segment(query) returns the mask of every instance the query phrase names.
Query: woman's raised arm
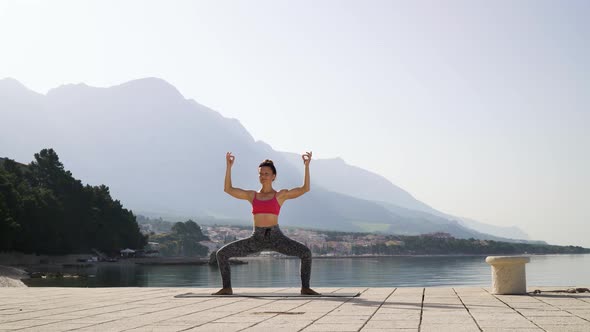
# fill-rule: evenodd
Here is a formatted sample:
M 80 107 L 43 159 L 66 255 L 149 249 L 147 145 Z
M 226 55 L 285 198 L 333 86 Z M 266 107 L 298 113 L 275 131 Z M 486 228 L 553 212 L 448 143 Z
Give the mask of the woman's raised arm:
M 282 190 L 281 198 L 284 200 L 296 198 L 310 191 L 310 177 L 309 166 L 311 161 L 312 155 L 311 151 L 302 155 L 303 160 L 305 169 L 304 172 L 304 182 L 302 186 L 298 187 L 288 190 Z
M 253 191 L 244 190 L 239 188 L 235 188 L 232 186 L 231 173 L 231 169 L 235 160 L 235 158 L 231 152 L 226 152 L 226 171 L 224 185 L 224 191 L 235 198 L 247 200 L 251 200 L 251 195 L 253 198 Z

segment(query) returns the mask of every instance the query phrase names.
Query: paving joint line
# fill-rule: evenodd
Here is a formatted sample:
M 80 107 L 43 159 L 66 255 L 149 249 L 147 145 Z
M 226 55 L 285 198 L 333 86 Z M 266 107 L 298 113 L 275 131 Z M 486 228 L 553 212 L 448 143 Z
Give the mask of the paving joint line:
M 41 297 L 42 299 L 44 295 L 39 295 L 37 298 L 29 300 L 27 300 L 23 302 L 18 302 L 10 303 L 10 305 L 17 306 L 22 305 L 26 305 L 38 302 Z M 55 302 L 60 303 L 64 301 L 58 301 L 61 300 L 71 298 L 71 296 L 61 296 L 59 297 L 52 297 L 53 300 L 59 300 L 57 301 L 52 301 Z M 41 309 L 44 310 L 50 310 L 48 309 Z M 46 303 L 48 302 L 43 302 Z M 67 305 L 70 306 L 72 305 Z
M 261 323 L 278 316 L 280 314 L 276 314 L 272 316 L 259 322 L 254 323 L 254 324 L 238 330 L 238 332 L 255 326 Z M 292 310 L 310 302 L 312 301 L 310 300 L 307 301 L 307 302 L 289 310 Z M 277 299 L 273 301 L 265 304 L 273 303 L 281 300 L 283 299 Z M 273 292 L 276 293 L 282 290 L 288 289 L 289 288 L 284 288 Z M 241 313 L 245 311 L 240 312 Z
M 561 311 L 565 312 L 581 319 L 585 321 L 590 322 L 590 320 L 583 317 L 577 315 L 567 310 L 562 309 L 548 302 L 543 301 L 543 300 L 536 297 L 534 298 L 537 299 L 537 300 L 552 307 L 559 309 Z M 582 300 L 578 298 L 568 296 L 568 298 L 572 298 L 578 300 L 582 301 L 580 302 L 589 303 L 586 301 Z
M 224 303 L 216 306 L 184 314 L 178 316 L 172 317 L 159 321 L 160 322 L 164 322 L 168 320 L 176 319 L 182 317 L 194 314 L 195 313 L 203 312 L 208 310 L 213 309 L 227 305 L 228 303 Z M 195 325 L 179 331 L 183 331 L 197 327 L 211 322 L 215 320 L 231 316 L 231 313 L 230 315 L 214 319 L 214 320 L 206 322 L 202 324 Z M 229 303 L 230 304 L 234 304 L 240 302 L 248 300 L 250 298 L 246 298 L 240 299 L 239 298 Z M 123 331 L 126 331 L 144 327 L 145 327 L 150 325 L 154 323 L 149 323 L 144 325 L 131 328 Z M 213 297 L 211 298 L 197 303 L 203 303 L 215 300 L 217 298 Z M 174 309 L 186 306 L 187 305 L 183 304 L 178 306 L 166 309 L 167 310 Z M 154 312 L 147 312 L 137 316 L 140 316 L 153 313 Z M 156 312 L 158 311 L 153 311 Z
M 421 326 L 423 318 L 424 298 L 425 300 L 425 289 L 427 288 L 423 288 L 422 298 L 421 303 L 420 314 L 419 321 L 418 332 L 422 331 L 421 330 Z
M 276 314 L 272 316 L 259 322 L 254 323 L 254 324 L 239 330 L 238 331 L 238 332 L 241 331 L 248 329 L 255 326 L 259 324 L 267 321 L 273 318 L 278 316 L 280 314 Z M 307 302 L 301 304 L 295 307 L 288 310 L 287 312 L 294 310 L 302 306 L 311 302 L 311 300 L 307 300 Z M 281 300 L 279 299 L 275 300 L 277 301 Z
M 354 299 L 354 297 L 343 302 L 339 305 L 318 318 L 314 320 L 309 324 L 298 330 L 298 332 L 303 330 L 312 325 L 317 321 L 326 316 L 330 313 L 337 309 L 343 305 Z M 365 288 L 361 293 L 359 296 L 359 297 L 370 288 Z M 335 291 L 335 292 L 341 289 L 343 288 L 339 288 L 339 289 Z
M 77 312 L 87 310 L 91 310 L 110 307 L 112 305 L 104 305 L 95 307 L 76 310 L 70 312 Z M 38 317 L 32 317 L 5 322 L 3 323 L 10 323 L 29 320 L 32 319 L 42 319 L 43 315 Z M 19 330 L 36 327 L 48 325 L 56 323 L 55 321 L 48 323 L 37 325 L 26 327 L 15 329 L 13 330 Z M 80 317 L 75 318 L 60 320 L 60 322 L 65 322 L 79 319 Z M 130 304 L 130 303 L 142 301 L 143 300 L 136 300 L 122 303 L 120 304 Z M 57 308 L 53 308 L 51 309 L 45 309 L 37 311 L 33 311 L 33 313 L 36 312 L 52 310 Z M 60 307 L 59 309 L 71 307 L 75 307 L 78 305 L 69 305 L 64 307 Z M 107 313 L 113 312 L 117 312 L 120 310 L 115 310 L 109 312 L 101 313 L 100 315 Z M 104 323 L 111 322 L 110 320 L 106 322 L 101 322 Z M 131 309 L 139 308 L 140 307 L 135 307 Z M 97 315 L 87 316 L 92 317 Z M 93 326 L 92 324 L 88 326 Z
M 279 314 L 277 313 L 270 317 L 259 322 L 254 323 L 254 324 L 239 330 L 238 331 L 238 332 L 241 331 L 248 329 L 262 323 L 267 321 L 275 317 L 279 316 Z M 311 300 L 309 300 L 305 303 L 301 304 L 298 306 L 291 309 L 289 309 L 289 311 L 300 307 L 306 304 L 311 302 Z M 278 301 L 277 299 L 276 301 Z
M 546 331 L 546 330 L 537 324 L 527 317 L 522 314 L 521 312 L 514 308 L 504 301 L 494 294 L 490 293 L 488 290 L 484 289 L 484 291 L 488 292 L 488 294 L 489 294 L 498 300 L 517 313 L 528 321 L 530 322 L 543 331 L 547 332 Z M 526 294 L 526 296 L 532 297 L 530 295 Z M 538 301 L 541 302 L 543 301 Z
M 115 319 L 97 323 L 88 325 L 81 328 L 88 328 L 94 326 L 113 322 L 119 320 L 120 318 Z M 20 330 L 35 327 L 53 324 L 57 322 L 50 323 L 17 329 Z M 113 312 L 117 312 L 121 310 L 113 310 L 115 311 L 106 312 L 86 317 L 86 318 L 106 314 Z M 82 317 L 75 318 L 62 320 L 59 322 L 66 322 L 76 320 Z M 121 304 L 125 304 L 142 301 L 145 299 L 140 299 L 135 301 L 120 303 Z M 95 308 L 90 308 L 90 310 L 109 307 L 109 305 L 104 306 L 100 306 Z M 156 298 L 165 297 L 169 297 L 169 293 Z M 143 313 L 134 317 L 141 316 L 147 314 L 147 313 Z M 75 328 L 65 331 L 70 331 L 75 330 L 80 328 Z M 88 310 L 89 309 L 82 309 L 73 312 Z M 132 308 L 132 309 L 141 308 L 141 306 Z M 171 309 L 178 307 L 168 308 Z M 149 312 L 150 314 L 154 312 Z M 202 301 L 205 302 L 207 301 Z
M 246 311 L 260 307 L 280 300 L 278 299 L 258 305 L 258 306 L 254 307 L 251 307 L 247 309 L 237 312 L 233 312 L 225 316 L 224 316 L 217 318 L 192 326 L 179 330 L 180 331 L 185 331 L 211 323 L 215 323 L 215 321 L 232 316 L 238 314 L 242 313 Z M 244 298 L 242 299 L 231 303 L 236 303 L 244 301 L 251 300 L 251 298 Z M 203 310 L 201 311 L 205 311 L 222 306 L 226 306 L 223 304 L 221 305 Z M 146 326 L 150 324 L 147 324 L 143 326 Z
M 280 314 L 275 314 L 275 315 L 270 317 L 266 319 L 256 323 L 243 329 L 239 330 L 238 331 L 238 332 L 255 326 L 259 324 L 269 320 L 273 318 L 278 316 Z M 313 300 L 308 300 L 308 301 L 295 307 L 288 310 L 287 312 L 294 310 L 302 306 L 311 302 Z M 338 291 L 342 289 L 343 288 L 339 288 L 329 293 L 325 293 L 328 294 L 333 294 Z
M 483 331 L 482 327 L 480 326 L 475 318 L 472 314 L 469 309 L 465 304 L 460 296 L 457 292 L 455 288 L 452 288 L 457 297 L 468 313 L 473 320 L 477 327 L 480 331 Z
M 272 303 L 276 302 L 281 300 L 282 299 L 277 299 L 269 302 L 264 303 L 258 306 L 252 308 L 252 307 L 242 311 L 234 313 L 231 313 L 225 316 L 213 319 L 213 320 L 205 322 L 204 323 L 189 327 L 185 329 L 179 330 L 179 332 L 181 331 L 185 331 L 191 329 L 202 326 L 209 323 L 214 322 L 217 320 L 232 316 L 233 315 L 242 313 L 246 311 L 266 305 Z M 233 302 L 231 303 L 236 303 L 249 300 L 252 300 L 252 298 L 246 298 L 248 297 L 241 299 Z M 207 311 L 208 310 L 222 306 L 226 305 L 224 304 L 211 308 L 208 308 L 204 310 L 198 311 L 197 312 Z M 192 314 L 195 314 L 193 313 L 195 312 L 191 313 L 164 320 L 162 321 L 173 319 Z M 280 291 L 283 290 L 288 289 L 286 288 L 285 288 L 275 291 L 275 293 Z M 147 324 L 143 326 L 146 326 L 150 324 Z
M 243 329 L 237 331 L 242 331 L 249 328 L 253 327 L 261 323 L 269 320 L 273 318 L 278 316 L 280 314 L 275 314 L 275 315 L 264 320 L 256 323 L 250 326 Z M 295 307 L 288 310 L 287 312 L 289 312 L 298 308 L 306 304 L 311 303 L 312 300 L 308 300 L 308 301 Z M 329 293 L 325 293 L 328 294 L 333 294 L 338 291 L 342 289 L 343 288 L 339 288 Z
M 370 316 L 357 331 L 357 332 L 362 330 L 371 319 L 383 305 L 394 293 L 397 289 L 398 288 L 394 288 L 394 290 L 388 295 L 374 312 Z
M 162 320 L 159 322 L 164 322 L 168 320 L 174 319 L 193 314 L 199 312 L 205 311 L 216 308 L 226 305 L 226 303 L 213 307 L 188 313 L 173 317 Z M 215 300 L 217 298 L 215 297 L 212 297 L 209 299 L 207 299 L 196 303 L 203 303 Z M 247 298 L 243 298 L 245 299 L 237 299 L 229 303 L 230 304 L 236 303 L 247 300 Z M 142 316 L 148 314 L 153 314 L 151 313 L 162 311 L 160 310 L 140 314 L 134 317 Z M 183 304 L 181 305 L 165 309 L 166 310 L 174 309 L 186 306 L 187 305 Z M 144 327 L 152 324 L 153 323 L 149 323 L 144 325 L 132 328 L 131 328 L 131 330 L 134 329 Z M 126 330 L 122 330 L 125 331 L 130 330 L 130 328 Z M 183 331 L 185 330 L 181 330 L 179 331 Z M 190 327 L 193 328 L 195 327 Z

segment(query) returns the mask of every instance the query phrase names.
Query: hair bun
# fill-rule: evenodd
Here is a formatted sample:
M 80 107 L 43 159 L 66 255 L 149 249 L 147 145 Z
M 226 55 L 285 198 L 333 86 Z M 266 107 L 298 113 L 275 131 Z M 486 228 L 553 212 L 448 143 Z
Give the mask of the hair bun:
M 268 159 L 266 159 L 258 166 L 261 167 L 270 167 L 272 170 L 273 174 L 277 175 L 276 174 L 276 169 L 272 160 Z

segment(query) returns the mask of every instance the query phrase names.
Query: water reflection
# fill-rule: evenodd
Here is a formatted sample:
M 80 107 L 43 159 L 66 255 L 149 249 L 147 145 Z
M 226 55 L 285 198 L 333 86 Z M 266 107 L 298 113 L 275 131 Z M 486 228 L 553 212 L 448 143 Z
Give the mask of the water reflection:
M 312 287 L 401 287 L 491 285 L 490 266 L 485 263 L 485 256 L 414 256 L 410 257 L 314 258 L 312 268 Z M 26 283 L 30 286 L 91 287 L 220 287 L 221 279 L 217 268 L 208 266 L 147 266 L 128 264 L 115 264 L 103 263 L 90 268 L 61 272 L 88 274 L 88 278 L 31 279 Z M 576 285 L 585 287 L 590 279 L 590 255 L 551 255 L 547 256 L 531 256 L 531 263 L 527 264 L 527 284 L 542 286 L 557 286 Z M 299 259 L 280 259 L 264 258 L 249 260 L 249 264 L 239 265 L 232 265 L 232 283 L 234 287 L 300 287 Z

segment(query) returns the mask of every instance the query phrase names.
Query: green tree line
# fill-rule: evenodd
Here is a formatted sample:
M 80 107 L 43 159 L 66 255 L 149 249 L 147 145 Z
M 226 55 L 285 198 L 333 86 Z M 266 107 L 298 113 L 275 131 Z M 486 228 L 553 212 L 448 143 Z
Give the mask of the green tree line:
M 122 248 L 143 248 L 148 240 L 140 231 L 133 213 L 123 207 L 120 201 L 112 199 L 108 187 L 104 185 L 97 186 L 83 185 L 80 180 L 75 179 L 70 171 L 65 170 L 56 152 L 52 149 L 45 149 L 34 155 L 35 160 L 28 165 L 19 164 L 9 159 L 0 159 L 0 251 L 16 251 L 25 253 L 52 254 L 86 253 L 93 248 L 109 253 L 115 253 Z
M 541 244 L 514 243 L 489 240 L 446 238 L 439 238 L 427 236 L 398 236 L 399 244 L 383 243 L 379 243 L 367 246 L 352 246 L 351 250 L 353 255 L 371 254 L 382 255 L 412 254 L 414 255 L 459 254 L 488 255 L 493 254 L 500 255 L 523 254 L 574 254 L 589 253 L 590 250 L 577 246 L 561 246 Z
M 382 240 L 366 245 L 357 245 L 353 242 L 372 234 L 369 233 L 329 232 L 325 232 L 327 241 L 340 242 L 352 242 L 350 246 L 350 255 L 425 255 L 448 254 L 488 255 L 495 254 L 509 255 L 514 254 L 581 254 L 590 253 L 590 249 L 577 246 L 563 246 L 538 243 L 507 242 L 490 240 L 468 239 L 459 239 L 446 234 L 442 236 L 435 236 L 428 234 L 415 236 L 395 235 L 385 235 Z M 314 247 L 313 251 L 320 254 L 331 253 L 334 249 L 327 247 Z
M 165 234 L 151 235 L 149 240 L 159 243 L 159 251 L 162 256 L 187 256 L 191 257 L 196 256 L 207 256 L 209 249 L 198 242 L 208 240 L 210 239 L 203 234 L 199 225 L 191 220 L 184 222 L 178 222 L 173 225 L 170 232 Z

